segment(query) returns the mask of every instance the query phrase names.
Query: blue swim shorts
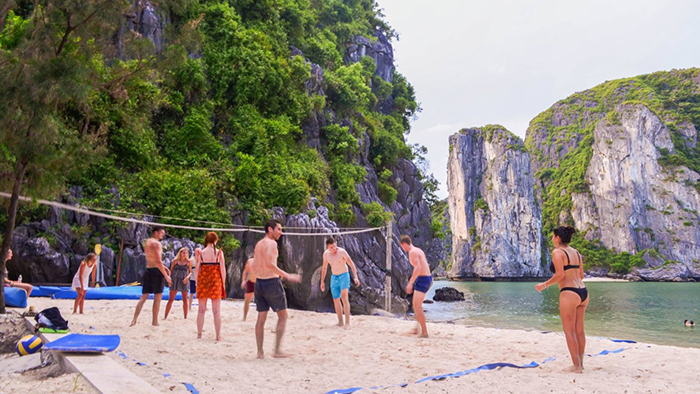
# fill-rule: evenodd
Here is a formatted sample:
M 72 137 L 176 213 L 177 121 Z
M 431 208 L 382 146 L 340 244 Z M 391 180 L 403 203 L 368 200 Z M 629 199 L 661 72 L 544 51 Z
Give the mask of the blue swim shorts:
M 349 289 L 350 285 L 350 275 L 348 271 L 344 273 L 339 275 L 332 275 L 331 278 L 330 287 L 332 298 L 336 299 L 341 297 L 341 291 L 345 289 Z
M 427 293 L 429 290 L 432 284 L 432 276 L 427 275 L 425 276 L 418 276 L 414 284 L 414 291 L 422 292 L 423 293 Z

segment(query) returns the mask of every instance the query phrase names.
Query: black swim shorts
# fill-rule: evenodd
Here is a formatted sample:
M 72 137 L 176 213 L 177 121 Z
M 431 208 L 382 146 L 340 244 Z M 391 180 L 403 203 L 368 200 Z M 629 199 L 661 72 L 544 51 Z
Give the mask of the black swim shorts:
M 256 310 L 259 312 L 267 312 L 271 307 L 274 312 L 277 312 L 287 309 L 287 304 L 286 295 L 280 278 L 273 278 L 269 279 L 259 279 L 255 282 L 254 295 L 256 306 Z
M 144 274 L 142 282 L 142 294 L 162 294 L 165 286 L 165 279 L 161 271 L 157 268 L 147 268 Z

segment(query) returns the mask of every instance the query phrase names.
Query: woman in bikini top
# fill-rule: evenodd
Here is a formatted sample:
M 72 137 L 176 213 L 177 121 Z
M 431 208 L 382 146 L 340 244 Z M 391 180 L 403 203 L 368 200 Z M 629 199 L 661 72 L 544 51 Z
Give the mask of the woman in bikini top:
M 552 263 L 549 268 L 555 274 L 545 282 L 537 284 L 535 287 L 538 293 L 557 282 L 560 290 L 559 303 L 560 315 L 569 350 L 573 363 L 573 367 L 567 368 L 566 371 L 581 373 L 583 369 L 583 359 L 586 343 L 584 329 L 584 321 L 586 308 L 589 302 L 588 292 L 582 280 L 584 276 L 582 256 L 577 250 L 569 246 L 572 235 L 577 231 L 571 226 L 562 226 L 554 229 L 552 240 L 555 248 L 552 254 Z

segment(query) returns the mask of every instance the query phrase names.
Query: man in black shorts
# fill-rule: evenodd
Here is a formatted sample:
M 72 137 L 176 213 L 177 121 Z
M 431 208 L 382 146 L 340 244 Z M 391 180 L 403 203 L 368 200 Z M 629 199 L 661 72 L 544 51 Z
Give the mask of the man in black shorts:
M 159 226 L 152 227 L 152 237 L 146 240 L 144 250 L 147 262 L 146 269 L 142 282 L 142 295 L 139 301 L 132 321 L 130 326 L 134 326 L 136 323 L 143 306 L 150 294 L 154 294 L 152 326 L 158 326 L 158 317 L 160 304 L 166 280 L 169 286 L 171 286 L 170 270 L 162 264 L 162 246 L 160 242 L 165 235 L 165 231 L 163 227 Z
M 257 279 L 255 283 L 254 294 L 258 316 L 256 324 L 256 340 L 259 360 L 264 358 L 263 344 L 264 338 L 264 327 L 268 312 L 270 308 L 279 315 L 276 330 L 276 342 L 273 357 L 279 358 L 290 356 L 280 351 L 281 340 L 284 333 L 288 316 L 286 295 L 280 277 L 292 282 L 301 283 L 301 276 L 297 274 L 289 274 L 277 267 L 278 250 L 276 242 L 282 234 L 281 224 L 275 220 L 270 220 L 265 225 L 266 236 L 256 244 L 254 251 L 254 258 L 253 271 Z

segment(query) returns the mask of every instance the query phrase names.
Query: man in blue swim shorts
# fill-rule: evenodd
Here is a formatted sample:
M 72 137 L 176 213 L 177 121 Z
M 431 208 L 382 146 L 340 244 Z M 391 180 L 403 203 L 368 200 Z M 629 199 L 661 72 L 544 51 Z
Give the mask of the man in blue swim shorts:
M 417 321 L 420 325 L 420 332 L 416 332 L 421 338 L 427 338 L 428 336 L 425 315 L 422 308 L 423 301 L 432 284 L 432 277 L 426 257 L 422 250 L 412 245 L 412 239 L 407 235 L 403 235 L 400 239 L 402 249 L 408 253 L 410 264 L 414 267 L 412 275 L 407 285 L 406 290 L 408 294 L 414 293 L 413 298 L 413 307 Z
M 350 286 L 350 275 L 348 271 L 348 264 L 353 272 L 355 286 L 359 286 L 359 282 L 356 267 L 347 252 L 342 248 L 337 247 L 333 238 L 326 239 L 326 250 L 323 255 L 323 262 L 320 288 L 323 293 L 325 290 L 325 279 L 328 265 L 330 265 L 332 274 L 330 284 L 330 288 L 338 321 L 337 326 L 348 328 L 350 324 L 350 313 L 349 298 L 348 294 Z M 343 323 L 343 310 L 345 313 L 345 323 Z

